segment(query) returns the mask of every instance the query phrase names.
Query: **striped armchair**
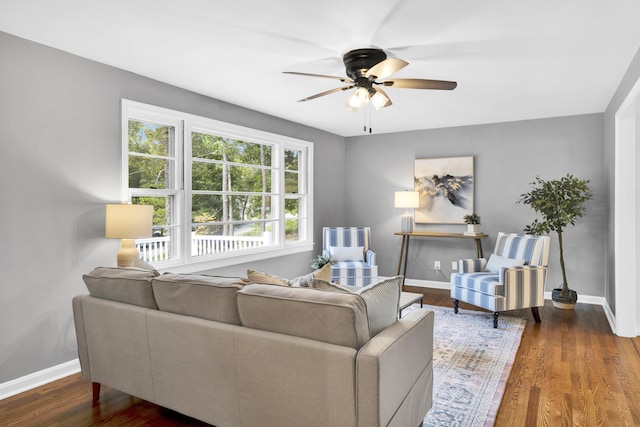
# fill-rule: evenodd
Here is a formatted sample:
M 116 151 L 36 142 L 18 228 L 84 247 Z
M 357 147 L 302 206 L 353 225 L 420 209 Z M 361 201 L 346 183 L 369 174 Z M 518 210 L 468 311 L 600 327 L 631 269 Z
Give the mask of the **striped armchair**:
M 369 227 L 323 227 L 323 256 L 331 256 L 333 263 L 331 267 L 332 275 L 332 281 L 345 285 L 361 287 L 369 285 L 377 280 L 378 268 L 376 264 L 376 254 L 371 249 L 371 233 Z
M 493 311 L 493 326 L 497 329 L 499 312 L 530 307 L 536 322 L 540 322 L 538 307 L 544 305 L 544 288 L 549 255 L 550 236 L 540 236 L 500 232 L 497 236 L 495 250 L 489 259 L 467 259 L 458 261 L 458 272 L 451 275 L 451 297 L 453 298 L 454 312 L 458 313 L 459 300 Z

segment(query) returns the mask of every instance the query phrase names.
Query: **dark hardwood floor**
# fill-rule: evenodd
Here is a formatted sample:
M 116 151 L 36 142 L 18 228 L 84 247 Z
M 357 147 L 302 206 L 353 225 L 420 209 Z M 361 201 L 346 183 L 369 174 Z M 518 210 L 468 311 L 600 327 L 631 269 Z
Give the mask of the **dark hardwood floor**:
M 601 306 L 578 304 L 575 310 L 558 310 L 548 302 L 540 310 L 542 323 L 534 324 L 530 309 L 514 311 L 508 314 L 528 319 L 524 333 L 496 420 L 495 426 L 640 426 L 640 338 L 630 339 L 613 335 Z M 99 403 L 92 406 L 91 385 L 77 374 L 0 401 L 0 426 L 209 426 L 204 423 L 104 386 Z M 423 292 L 425 304 L 452 306 L 448 290 L 442 290 L 406 287 L 408 291 Z M 461 302 L 462 309 L 478 309 Z

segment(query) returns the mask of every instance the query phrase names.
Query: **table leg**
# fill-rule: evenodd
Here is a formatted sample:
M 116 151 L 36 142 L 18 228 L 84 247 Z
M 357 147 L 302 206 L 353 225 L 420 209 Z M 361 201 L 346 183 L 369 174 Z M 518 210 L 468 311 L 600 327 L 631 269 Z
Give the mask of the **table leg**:
M 403 258 L 405 243 L 406 235 L 403 235 L 402 237 L 402 241 L 400 251 L 398 266 L 397 271 L 397 275 L 400 275 L 401 270 L 402 266 Z
M 406 273 L 408 261 L 408 255 L 409 241 L 409 237 L 407 234 L 406 239 L 406 241 L 404 251 L 404 259 L 403 278 L 403 286 L 406 279 Z
M 483 258 L 483 252 L 482 248 L 481 239 L 475 239 L 476 244 L 477 258 Z

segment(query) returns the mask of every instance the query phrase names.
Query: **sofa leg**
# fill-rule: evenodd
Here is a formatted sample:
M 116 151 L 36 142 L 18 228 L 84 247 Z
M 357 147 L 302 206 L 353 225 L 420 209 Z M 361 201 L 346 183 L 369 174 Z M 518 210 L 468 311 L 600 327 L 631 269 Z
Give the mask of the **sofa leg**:
M 497 312 L 493 312 L 493 327 L 496 328 L 498 327 L 498 321 L 499 313 Z
M 92 382 L 92 403 L 94 404 L 98 403 L 99 399 L 101 384 L 97 382 Z
M 455 299 L 453 299 L 454 310 L 454 314 L 455 312 L 457 315 L 459 308 L 459 300 Z
M 538 307 L 531 307 L 531 309 L 534 319 L 536 323 L 541 323 L 541 319 L 540 319 Z

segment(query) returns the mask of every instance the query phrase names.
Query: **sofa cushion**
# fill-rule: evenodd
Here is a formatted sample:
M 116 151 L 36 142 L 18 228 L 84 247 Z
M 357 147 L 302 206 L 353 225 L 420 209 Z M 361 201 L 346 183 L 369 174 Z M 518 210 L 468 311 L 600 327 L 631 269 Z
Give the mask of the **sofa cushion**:
M 239 315 L 243 326 L 251 328 L 275 332 L 358 349 L 369 340 L 369 332 L 365 300 L 360 295 L 323 292 L 307 288 L 285 287 L 256 284 L 249 284 L 236 294 Z
M 95 297 L 127 303 L 149 308 L 157 309 L 157 305 L 153 295 L 151 284 L 152 279 L 160 274 L 154 270 L 145 270 L 137 268 L 122 268 L 98 267 L 89 273 L 83 275 L 83 279 L 91 295 Z
M 240 321 L 237 310 L 235 294 L 248 283 L 247 279 L 232 277 L 226 277 L 191 274 L 165 274 L 155 278 L 152 282 L 153 291 L 159 310 L 192 316 L 225 323 L 240 325 Z
M 365 301 L 367 308 L 367 314 L 370 332 L 370 336 L 373 337 L 392 324 L 398 319 L 399 303 L 401 293 L 402 281 L 402 276 L 396 276 L 356 290 L 352 290 L 346 287 L 320 280 L 312 280 L 311 287 L 315 289 L 327 292 L 340 293 L 353 293 L 362 296 Z

